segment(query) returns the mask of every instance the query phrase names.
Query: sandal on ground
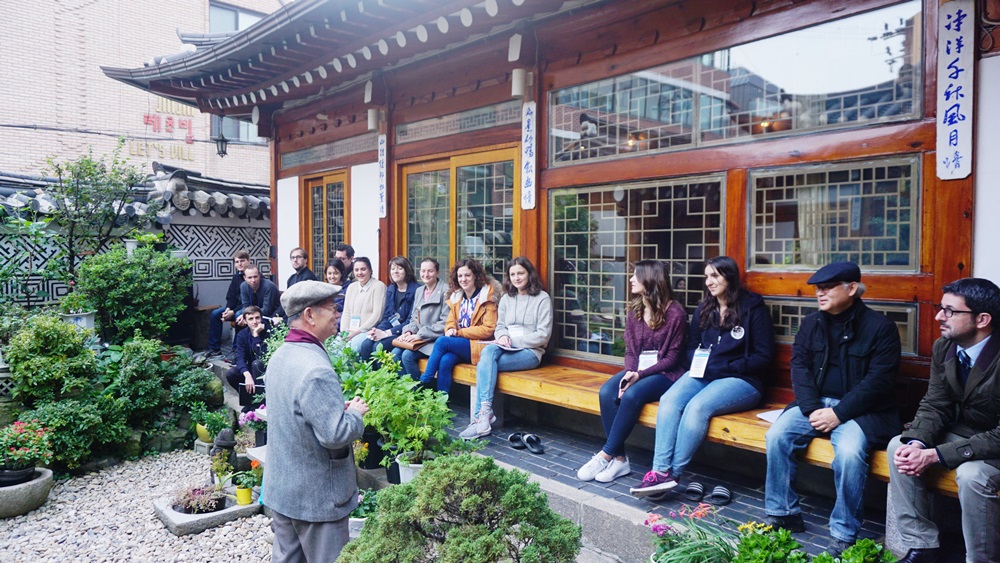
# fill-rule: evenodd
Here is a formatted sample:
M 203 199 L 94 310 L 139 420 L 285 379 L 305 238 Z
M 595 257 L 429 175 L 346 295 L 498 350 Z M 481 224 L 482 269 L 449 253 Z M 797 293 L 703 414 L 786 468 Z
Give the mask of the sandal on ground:
M 693 502 L 701 502 L 704 496 L 704 486 L 699 482 L 690 482 L 684 492 L 684 498 Z
M 508 436 L 508 441 L 514 449 L 525 449 L 527 446 L 523 439 L 524 436 L 522 432 L 514 432 Z
M 732 499 L 732 495 L 731 491 L 722 485 L 715 486 L 706 500 L 711 504 L 721 506 L 729 504 Z
M 541 443 L 541 439 L 537 436 L 533 434 L 525 434 L 522 438 L 524 444 L 529 451 L 534 454 L 544 454 L 544 449 Z

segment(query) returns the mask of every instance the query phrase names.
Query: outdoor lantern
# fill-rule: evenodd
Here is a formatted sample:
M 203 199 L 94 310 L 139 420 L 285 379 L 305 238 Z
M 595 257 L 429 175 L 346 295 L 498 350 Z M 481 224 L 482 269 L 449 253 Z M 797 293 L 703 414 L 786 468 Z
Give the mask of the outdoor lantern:
M 228 143 L 228 139 L 225 138 L 224 134 L 220 132 L 220 135 L 216 138 L 213 139 L 216 145 L 217 149 L 217 154 L 221 157 L 227 156 Z

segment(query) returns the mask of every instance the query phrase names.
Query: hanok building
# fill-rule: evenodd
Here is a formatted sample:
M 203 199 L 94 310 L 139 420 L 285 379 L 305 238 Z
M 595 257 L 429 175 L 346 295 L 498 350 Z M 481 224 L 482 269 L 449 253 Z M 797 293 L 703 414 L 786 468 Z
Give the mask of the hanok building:
M 201 43 L 197 52 L 150 68 L 105 69 L 106 75 L 212 114 L 251 121 L 271 143 L 272 235 L 280 271 L 292 246 L 306 247 L 317 274 L 337 242 L 347 241 L 383 266 L 391 256 L 436 257 L 444 266 L 465 255 L 479 258 L 499 277 L 508 258 L 524 254 L 538 266 L 555 303 L 556 337 L 551 361 L 613 372 L 619 368 L 631 262 L 649 258 L 669 262 L 673 286 L 690 313 L 702 294 L 704 259 L 725 253 L 738 259 L 750 288 L 767 296 L 782 342 L 791 342 L 801 316 L 815 308 L 807 276 L 829 260 L 853 260 L 861 265 L 869 289 L 865 300 L 898 323 L 905 353 L 901 392 L 912 408 L 924 389 L 941 286 L 974 273 L 1000 280 L 998 261 L 985 248 L 998 229 L 974 218 L 974 209 L 1000 205 L 979 179 L 1000 173 L 988 156 L 999 135 L 986 125 L 997 110 L 972 101 L 998 99 L 1000 73 L 991 38 L 977 24 L 997 18 L 971 1 L 815 0 L 600 1 L 592 0 L 296 0 L 242 32 Z M 789 399 L 787 372 L 773 380 L 777 399 Z M 779 360 L 787 367 L 791 347 L 783 345 Z

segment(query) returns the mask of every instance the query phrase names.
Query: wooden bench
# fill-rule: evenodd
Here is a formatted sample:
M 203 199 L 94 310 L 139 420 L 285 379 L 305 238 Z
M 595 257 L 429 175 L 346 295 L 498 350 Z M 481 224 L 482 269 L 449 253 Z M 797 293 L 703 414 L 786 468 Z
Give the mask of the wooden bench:
M 599 391 L 609 375 L 557 365 L 546 365 L 535 369 L 499 374 L 496 392 L 596 415 L 600 414 Z M 765 453 L 765 434 L 770 424 L 756 416 L 760 412 L 784 408 L 784 404 L 772 403 L 755 410 L 713 417 L 710 423 L 707 440 L 717 443 L 761 453 Z M 829 439 L 821 438 L 812 441 L 800 458 L 811 465 L 829 468 L 833 459 L 833 449 Z M 954 471 L 932 466 L 928 476 L 928 485 L 942 494 L 957 497 L 957 488 Z M 870 474 L 883 481 L 889 481 L 889 461 L 885 450 L 877 450 L 871 455 Z M 467 363 L 456 366 L 453 376 L 455 382 L 476 387 L 475 367 Z M 643 408 L 638 423 L 655 429 L 658 403 L 650 403 Z

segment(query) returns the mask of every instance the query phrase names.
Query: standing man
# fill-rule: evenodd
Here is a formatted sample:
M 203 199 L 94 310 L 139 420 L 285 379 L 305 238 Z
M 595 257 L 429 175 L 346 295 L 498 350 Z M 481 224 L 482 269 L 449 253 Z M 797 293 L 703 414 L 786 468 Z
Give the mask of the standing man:
M 289 288 L 298 282 L 317 279 L 312 270 L 308 268 L 308 255 L 306 249 L 299 247 L 295 247 L 290 253 L 290 261 L 295 273 L 290 276 L 287 281 L 287 287 Z
M 928 388 L 911 425 L 889 443 L 890 483 L 895 514 L 903 545 L 912 547 L 900 563 L 938 562 L 939 548 L 938 526 L 931 520 L 931 498 L 921 476 L 929 466 L 938 465 L 956 469 L 967 562 L 994 563 L 1000 562 L 1000 434 L 1000 340 L 993 341 L 993 316 L 1000 318 L 1000 288 L 989 280 L 967 277 L 946 285 L 935 319 L 940 323 L 941 337 L 934 343 Z
M 336 287 L 317 281 L 303 281 L 288 290 L 280 298 L 291 328 L 284 343 L 273 355 L 267 368 L 268 454 L 264 477 L 267 484 L 267 503 L 273 512 L 272 527 L 274 534 L 272 557 L 274 563 L 309 561 L 335 561 L 348 540 L 348 516 L 358 503 L 355 465 L 351 444 L 361 437 L 364 428 L 363 417 L 369 408 L 359 396 L 345 402 L 337 374 L 332 367 L 322 342 L 339 331 L 339 313 L 334 302 Z
M 860 299 L 865 290 L 859 267 L 851 262 L 838 262 L 822 267 L 806 283 L 814 285 L 820 311 L 805 316 L 795 337 L 791 362 L 791 378 L 795 399 L 766 433 L 767 470 L 766 475 L 765 508 L 770 525 L 801 533 L 805 529 L 797 494 L 793 489 L 797 467 L 797 452 L 806 447 L 815 436 L 830 436 L 834 451 L 833 470 L 837 497 L 829 522 L 831 541 L 827 550 L 835 557 L 857 540 L 863 520 L 863 495 L 869 469 L 868 456 L 871 449 L 884 445 L 900 426 L 893 395 L 893 387 L 900 359 L 901 346 L 897 326 L 882 314 L 868 308 Z
M 241 307 L 237 314 L 237 325 L 241 327 L 246 326 L 246 321 L 243 316 L 243 309 L 251 305 L 259 307 L 266 322 L 274 316 L 279 304 L 279 291 L 274 283 L 262 277 L 259 270 L 256 266 L 249 266 L 244 271 L 244 281 L 240 288 L 241 300 Z
M 344 264 L 348 277 L 353 278 L 353 266 L 355 254 L 355 250 L 351 245 L 344 243 L 338 243 L 335 248 L 335 252 L 334 259 L 340 261 Z
M 226 296 L 226 305 L 214 310 L 210 315 L 208 354 L 209 358 L 221 356 L 221 345 L 222 323 L 232 321 L 236 316 L 236 310 L 241 309 L 240 289 L 244 279 L 244 271 L 250 263 L 248 251 L 241 249 L 236 252 L 233 258 L 236 270 L 231 279 Z

